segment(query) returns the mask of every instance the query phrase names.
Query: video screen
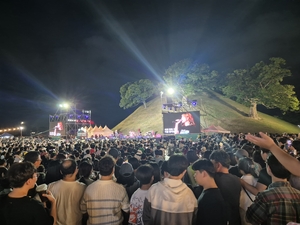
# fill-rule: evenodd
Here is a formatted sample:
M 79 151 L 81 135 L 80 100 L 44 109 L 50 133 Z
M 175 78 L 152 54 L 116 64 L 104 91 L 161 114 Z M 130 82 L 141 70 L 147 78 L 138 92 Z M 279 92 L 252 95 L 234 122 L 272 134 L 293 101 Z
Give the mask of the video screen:
M 200 127 L 200 112 L 198 111 L 191 111 L 189 112 L 169 113 L 164 113 L 163 116 L 163 128 L 164 134 L 183 134 L 196 133 L 200 133 L 201 128 Z
M 56 121 L 58 122 L 50 122 L 49 125 L 49 136 L 65 136 L 66 134 L 65 130 L 65 126 L 64 122 L 60 121 Z

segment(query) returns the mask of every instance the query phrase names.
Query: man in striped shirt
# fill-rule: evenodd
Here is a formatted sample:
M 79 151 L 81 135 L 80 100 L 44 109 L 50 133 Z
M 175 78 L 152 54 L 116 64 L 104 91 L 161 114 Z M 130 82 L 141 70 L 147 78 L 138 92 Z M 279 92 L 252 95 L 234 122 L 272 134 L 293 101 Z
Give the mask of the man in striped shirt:
M 118 225 L 122 224 L 123 218 L 122 211 L 128 214 L 129 210 L 129 200 L 125 188 L 121 185 L 112 180 L 114 174 L 115 162 L 111 156 L 104 156 L 99 162 L 99 167 L 101 178 L 97 181 L 94 182 L 86 188 L 81 204 L 82 213 L 88 213 L 88 219 L 87 224 L 90 225 L 95 225 L 93 224 L 102 225 L 106 224 L 113 225 Z

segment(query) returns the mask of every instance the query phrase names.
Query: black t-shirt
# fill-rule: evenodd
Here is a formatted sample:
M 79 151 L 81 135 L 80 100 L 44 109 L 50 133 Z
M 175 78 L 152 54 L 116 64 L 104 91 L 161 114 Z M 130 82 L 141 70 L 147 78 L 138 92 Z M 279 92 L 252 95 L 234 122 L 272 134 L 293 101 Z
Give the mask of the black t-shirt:
M 235 166 L 234 166 L 229 169 L 229 173 L 234 175 L 238 177 L 242 177 L 242 175 L 239 170 L 237 165 Z
M 239 206 L 241 187 L 240 179 L 236 176 L 229 173 L 221 173 L 219 172 L 215 174 L 215 181 L 226 203 L 228 209 L 229 215 L 229 224 L 232 225 L 240 225 L 241 221 L 239 211 Z
M 267 172 L 266 168 L 262 168 L 259 174 L 259 176 L 257 182 L 258 182 L 267 186 L 267 187 L 272 183 L 272 179 L 270 175 Z
M 198 225 L 226 225 L 228 220 L 228 215 L 227 211 L 226 204 L 219 189 L 217 188 L 212 188 L 210 189 L 204 190 L 198 199 L 197 224 Z
M 1 225 L 53 225 L 53 219 L 44 207 L 42 203 L 34 199 L 32 199 L 26 196 L 21 198 L 11 198 L 7 195 L 1 196 L 0 203 L 0 217 Z

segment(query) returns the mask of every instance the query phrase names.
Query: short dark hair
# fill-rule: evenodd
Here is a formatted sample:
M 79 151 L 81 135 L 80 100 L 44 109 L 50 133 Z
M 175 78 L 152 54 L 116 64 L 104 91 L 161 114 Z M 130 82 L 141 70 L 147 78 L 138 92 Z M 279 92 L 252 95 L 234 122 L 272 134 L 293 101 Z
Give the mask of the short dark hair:
M 146 165 L 142 165 L 137 168 L 136 173 L 136 177 L 140 182 L 141 185 L 149 184 L 151 181 L 152 176 L 154 176 L 154 170 L 152 166 L 148 164 L 144 164 Z
M 300 150 L 300 140 L 296 140 L 292 142 L 292 146 L 299 152 Z
M 278 178 L 284 179 L 289 178 L 290 174 L 291 174 L 277 159 L 274 155 L 270 155 L 267 159 L 267 164 L 269 167 L 273 175 Z
M 221 150 L 216 150 L 212 152 L 209 158 L 211 160 L 216 160 L 214 161 L 219 163 L 224 167 L 229 168 L 230 164 L 231 161 L 229 156 L 225 151 Z
M 186 156 L 188 161 L 190 162 L 188 163 L 193 163 L 199 159 L 199 157 L 197 155 L 196 151 L 190 150 L 188 151 Z
M 161 175 L 164 175 L 164 172 L 168 172 L 168 161 L 164 161 L 161 166 Z
M 36 170 L 34 166 L 31 162 L 22 162 L 20 163 L 16 163 L 12 165 L 8 171 L 8 177 L 10 185 L 13 188 L 19 188 L 23 187 L 25 183 L 28 179 L 33 178 L 34 173 L 36 173 Z
M 104 176 L 108 176 L 108 175 L 112 174 L 113 170 L 115 166 L 115 162 L 113 157 L 107 155 L 100 159 L 99 164 L 98 163 L 99 167 L 100 175 Z
M 25 161 L 29 162 L 34 163 L 37 161 L 40 154 L 39 152 L 35 151 L 32 151 L 28 152 L 26 155 L 25 153 L 24 160 L 22 161 L 26 162 Z
M 71 159 L 65 159 L 60 165 L 60 170 L 62 175 L 65 176 L 71 174 L 73 174 L 75 171 L 77 166 L 77 162 L 76 164 L 75 160 Z
M 129 162 L 132 166 L 134 170 L 138 168 L 140 165 L 140 164 L 137 158 L 133 157 L 128 159 L 128 164 Z
M 184 172 L 187 168 L 189 164 L 188 161 L 185 156 L 181 155 L 173 155 L 169 158 L 168 163 L 168 173 L 172 176 L 178 176 Z
M 93 166 L 89 163 L 86 161 L 82 161 L 84 162 L 80 163 L 79 168 L 79 174 L 85 178 L 89 177 L 93 168 Z
M 203 172 L 201 171 L 205 171 L 207 172 L 209 176 L 213 178 L 215 173 L 215 169 L 213 164 L 210 160 L 206 159 L 201 159 L 197 160 L 197 161 L 193 163 L 192 168 L 192 169 L 196 171 L 197 170 Z

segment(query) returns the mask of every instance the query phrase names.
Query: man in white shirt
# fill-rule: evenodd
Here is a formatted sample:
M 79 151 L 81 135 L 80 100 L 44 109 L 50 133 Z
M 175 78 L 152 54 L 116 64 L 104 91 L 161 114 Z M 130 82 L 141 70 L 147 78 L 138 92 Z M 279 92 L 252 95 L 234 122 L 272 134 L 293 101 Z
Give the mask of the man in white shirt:
M 82 219 L 82 214 L 80 208 L 80 202 L 86 188 L 86 185 L 77 181 L 76 180 L 76 176 L 78 172 L 77 165 L 75 161 L 70 159 L 67 159 L 62 162 L 60 166 L 60 170 L 63 176 L 63 179 L 49 184 L 48 188 L 56 199 L 57 213 L 57 225 L 64 225 L 68 224 L 77 225 L 81 225 Z

